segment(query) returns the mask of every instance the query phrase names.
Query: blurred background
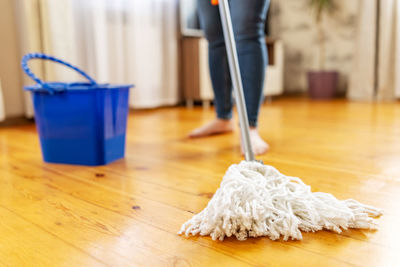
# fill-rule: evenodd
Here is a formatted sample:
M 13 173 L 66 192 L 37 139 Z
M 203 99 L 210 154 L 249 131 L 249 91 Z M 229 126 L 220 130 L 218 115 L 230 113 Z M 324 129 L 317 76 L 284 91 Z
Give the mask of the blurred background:
M 100 82 L 121 83 L 133 83 L 137 86 L 131 93 L 130 104 L 132 108 L 150 108 L 183 104 L 190 106 L 200 103 L 206 106 L 211 105 L 213 96 L 208 72 L 207 45 L 199 26 L 196 10 L 196 0 L 52 0 L 0 0 L 0 31 L 2 38 L 0 45 L 0 120 L 24 116 L 32 117 L 33 113 L 28 96 L 23 92 L 22 86 L 33 83 L 24 76 L 20 67 L 21 56 L 29 52 L 42 52 L 56 56 L 82 68 Z M 269 65 L 264 93 L 267 98 L 297 94 L 316 99 L 346 98 L 352 101 L 393 101 L 400 98 L 400 5 L 397 0 L 332 0 L 318 12 L 317 1 L 303 0 L 272 0 L 266 25 Z M 53 64 L 38 61 L 32 63 L 34 72 L 45 80 L 64 81 L 82 80 L 75 72 Z

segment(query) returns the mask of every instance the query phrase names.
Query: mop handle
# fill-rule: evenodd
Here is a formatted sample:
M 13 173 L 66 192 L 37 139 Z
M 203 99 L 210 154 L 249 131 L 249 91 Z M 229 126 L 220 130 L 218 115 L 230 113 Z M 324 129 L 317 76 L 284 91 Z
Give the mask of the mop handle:
M 240 72 L 235 41 L 234 36 L 228 2 L 227 0 L 219 0 L 218 2 L 221 19 L 224 35 L 225 42 L 227 53 L 230 72 L 235 96 L 236 103 L 239 119 L 241 134 L 243 148 L 246 161 L 254 161 L 255 159 L 251 144 L 249 130 L 249 125 L 245 101 L 244 97 L 243 88 Z

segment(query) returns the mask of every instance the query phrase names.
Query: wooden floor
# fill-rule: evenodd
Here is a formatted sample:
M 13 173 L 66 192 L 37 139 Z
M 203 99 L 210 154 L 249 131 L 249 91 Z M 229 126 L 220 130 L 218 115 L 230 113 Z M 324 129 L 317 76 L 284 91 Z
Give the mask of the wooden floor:
M 95 167 L 72 166 L 42 163 L 35 125 L 0 128 L 0 266 L 243 266 L 400 266 L 400 103 L 382 104 L 349 103 L 342 100 L 327 102 L 316 102 L 300 99 L 283 99 L 264 106 L 261 112 L 261 133 L 269 142 L 271 149 L 267 155 L 260 157 L 265 163 L 273 165 L 286 174 L 300 177 L 316 191 L 331 192 L 339 198 L 352 198 L 384 209 L 385 213 L 379 220 L 379 231 L 349 230 L 340 235 L 326 231 L 304 234 L 304 240 L 287 242 L 258 238 L 242 242 L 231 239 L 217 243 L 206 237 L 185 238 L 176 234 L 182 223 L 203 209 L 217 188 L 226 169 L 241 160 L 237 133 L 195 140 L 184 138 L 188 131 L 214 116 L 212 110 L 176 108 L 132 112 L 129 118 L 126 157 L 107 166 Z

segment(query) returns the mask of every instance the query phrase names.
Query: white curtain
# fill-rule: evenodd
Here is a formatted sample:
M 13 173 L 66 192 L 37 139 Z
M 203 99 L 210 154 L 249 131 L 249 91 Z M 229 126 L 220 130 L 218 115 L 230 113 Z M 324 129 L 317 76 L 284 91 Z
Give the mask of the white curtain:
M 398 77 L 395 75 L 400 73 L 398 61 L 396 63 L 396 58 L 398 58 L 400 53 L 399 30 L 400 32 L 399 23 L 400 17 L 398 0 L 380 0 L 380 20 L 379 43 L 378 81 L 377 98 L 381 100 L 391 100 L 395 98 L 399 88 Z
M 400 4 L 398 0 L 379 0 L 377 1 L 360 1 L 359 21 L 353 68 L 350 78 L 350 83 L 348 93 L 349 98 L 355 100 L 393 100 L 400 97 Z
M 141 108 L 148 108 L 175 104 L 179 101 L 178 84 L 178 0 L 56 0 L 37 0 L 39 11 L 40 20 L 38 32 L 41 40 L 41 51 L 66 60 L 80 67 L 99 82 L 120 83 L 132 83 L 136 86 L 131 92 L 130 107 Z M 62 67 L 57 67 L 53 64 L 45 63 L 43 76 L 49 80 L 74 80 L 81 79 L 78 75 Z M 32 5 L 32 1 L 19 0 L 23 6 Z M 25 25 L 30 25 L 28 20 Z

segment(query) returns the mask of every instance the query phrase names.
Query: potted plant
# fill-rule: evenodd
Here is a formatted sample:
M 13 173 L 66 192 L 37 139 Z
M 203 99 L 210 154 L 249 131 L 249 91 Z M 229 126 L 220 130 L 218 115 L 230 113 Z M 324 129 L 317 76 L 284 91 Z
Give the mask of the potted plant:
M 326 35 L 322 23 L 324 15 L 334 10 L 333 0 L 309 0 L 310 8 L 314 11 L 315 19 L 318 35 L 319 57 L 318 64 L 319 62 L 318 70 L 314 71 L 309 71 L 307 74 L 309 90 L 309 97 L 316 99 L 329 99 L 335 97 L 338 81 L 338 71 L 329 71 L 325 69 L 325 49 Z

